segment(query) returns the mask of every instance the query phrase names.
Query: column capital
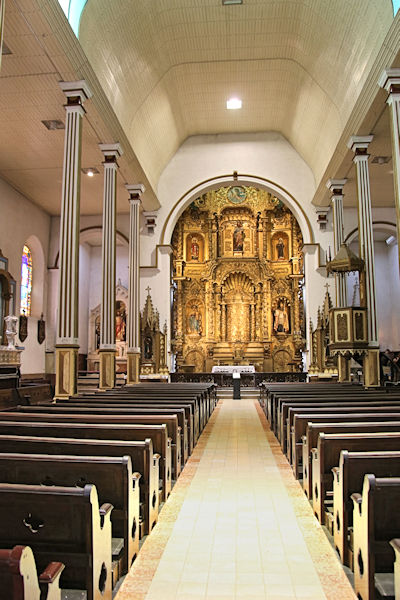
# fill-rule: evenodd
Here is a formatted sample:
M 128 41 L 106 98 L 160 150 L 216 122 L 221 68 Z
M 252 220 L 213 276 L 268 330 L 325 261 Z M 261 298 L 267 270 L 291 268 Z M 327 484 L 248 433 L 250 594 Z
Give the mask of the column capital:
M 142 184 L 126 184 L 125 187 L 127 190 L 130 196 L 129 201 L 132 202 L 140 203 L 141 201 L 141 197 L 145 191 L 145 186 Z
M 360 136 L 352 135 L 347 143 L 348 148 L 352 150 L 356 155 L 367 155 L 368 147 L 373 139 L 373 135 L 364 136 Z
M 326 186 L 332 194 L 332 196 L 343 196 L 343 189 L 346 183 L 347 183 L 347 179 L 346 178 L 344 179 L 330 179 L 326 182 Z
M 396 93 L 400 93 L 400 68 L 390 68 L 384 70 L 378 82 L 379 86 L 387 91 L 389 95 Z
M 66 82 L 59 82 L 59 86 L 67 98 L 67 105 L 82 105 L 88 99 L 92 97 L 92 92 L 85 80 L 78 80 L 80 81 Z
M 99 147 L 103 154 L 105 159 L 103 164 L 105 165 L 109 163 L 112 164 L 116 164 L 118 159 L 123 155 L 123 151 L 121 145 L 118 143 L 110 144 L 106 144 L 100 143 Z

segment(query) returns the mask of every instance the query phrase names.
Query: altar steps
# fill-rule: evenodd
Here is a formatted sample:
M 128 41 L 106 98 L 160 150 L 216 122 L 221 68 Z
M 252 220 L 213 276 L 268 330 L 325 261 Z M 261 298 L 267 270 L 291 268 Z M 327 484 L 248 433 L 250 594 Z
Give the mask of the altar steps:
M 250 401 L 248 400 L 258 401 L 260 392 L 257 388 L 246 387 L 241 387 L 241 400 Z M 218 400 L 224 400 L 233 399 L 233 387 L 220 387 L 217 391 L 217 396 Z

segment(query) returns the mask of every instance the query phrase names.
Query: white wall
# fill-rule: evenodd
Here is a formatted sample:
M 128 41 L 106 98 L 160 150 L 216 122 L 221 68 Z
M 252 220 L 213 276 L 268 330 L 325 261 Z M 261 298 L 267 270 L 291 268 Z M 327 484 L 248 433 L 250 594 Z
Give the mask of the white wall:
M 16 315 L 19 317 L 20 293 L 21 257 L 24 243 L 31 240 L 33 259 L 33 288 L 32 317 L 28 317 L 28 336 L 22 345 L 26 347 L 21 356 L 21 372 L 26 374 L 45 373 L 45 343 L 40 345 L 37 341 L 37 321 L 43 311 L 45 321 L 47 317 L 46 287 L 50 231 L 50 216 L 9 185 L 4 180 L 0 179 L 0 247 L 3 253 L 9 260 L 9 270 L 17 282 Z M 35 275 L 35 258 L 37 271 Z

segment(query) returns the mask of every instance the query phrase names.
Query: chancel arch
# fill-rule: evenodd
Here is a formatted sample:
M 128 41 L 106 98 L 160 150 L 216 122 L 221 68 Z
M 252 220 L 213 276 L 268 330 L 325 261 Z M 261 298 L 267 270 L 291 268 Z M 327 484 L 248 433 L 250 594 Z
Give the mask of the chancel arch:
M 254 364 L 258 371 L 286 370 L 300 368 L 304 337 L 302 288 L 303 278 L 303 237 L 298 221 L 289 208 L 278 198 L 266 190 L 251 186 L 235 184 L 207 191 L 196 198 L 178 219 L 172 236 L 174 293 L 172 329 L 172 346 L 178 368 L 209 371 L 216 364 Z

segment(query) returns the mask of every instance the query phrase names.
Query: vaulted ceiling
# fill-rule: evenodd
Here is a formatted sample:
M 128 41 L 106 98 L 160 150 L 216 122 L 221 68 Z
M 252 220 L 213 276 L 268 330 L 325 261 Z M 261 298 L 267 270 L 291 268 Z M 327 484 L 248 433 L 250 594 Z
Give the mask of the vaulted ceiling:
M 60 206 L 64 131 L 46 131 L 41 121 L 45 119 L 64 119 L 64 97 L 59 88 L 58 81 L 86 78 L 95 93 L 86 104 L 82 161 L 84 167 L 95 166 L 101 172 L 102 156 L 97 144 L 119 140 L 126 151 L 120 162 L 118 212 L 128 212 L 128 204 L 124 184 L 141 182 L 146 185 L 145 208 L 149 210 L 158 206 L 156 194 L 159 175 L 187 136 L 205 133 L 279 131 L 285 136 L 313 170 L 317 186 L 324 186 L 327 166 L 334 153 L 339 158 L 327 177 L 346 175 L 349 168 L 344 165 L 337 145 L 372 75 L 375 96 L 380 72 L 374 73 L 379 56 L 389 56 L 387 38 L 393 24 L 392 0 L 243 0 L 243 5 L 223 6 L 220 0 L 88 0 L 82 14 L 78 41 L 70 28 L 57 0 L 6 0 L 5 41 L 12 53 L 3 57 L 0 75 L 0 175 L 51 214 L 59 214 Z M 84 215 L 101 213 L 102 176 L 83 180 L 81 211 Z M 387 117 L 378 118 L 386 101 L 381 98 L 369 122 L 380 130 L 379 152 L 391 154 Z M 226 99 L 237 94 L 243 101 L 242 111 L 226 111 Z M 361 119 L 350 133 L 373 133 L 372 129 L 358 131 Z M 380 184 L 381 199 L 386 197 Z
M 112 0 L 88 0 L 81 19 L 79 39 L 150 181 L 156 186 L 159 175 L 185 138 L 194 134 L 232 132 L 280 131 L 311 167 L 318 184 L 393 20 L 392 0 L 250 0 L 244 0 L 242 5 L 223 6 L 220 0 Z M 241 111 L 226 111 L 226 99 L 236 94 L 244 100 Z

